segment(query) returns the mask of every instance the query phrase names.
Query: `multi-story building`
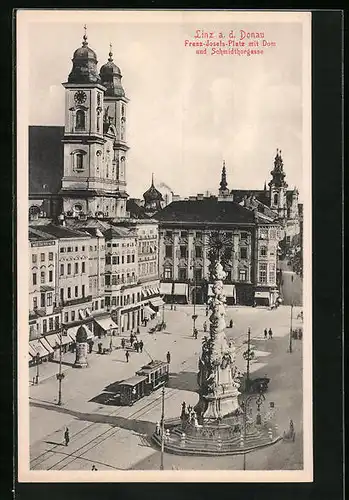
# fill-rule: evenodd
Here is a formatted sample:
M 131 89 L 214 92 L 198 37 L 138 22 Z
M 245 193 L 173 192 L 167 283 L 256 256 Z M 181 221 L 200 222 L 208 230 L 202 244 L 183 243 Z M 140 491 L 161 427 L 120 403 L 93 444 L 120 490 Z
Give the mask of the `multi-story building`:
M 183 302 L 192 301 L 199 303 L 206 302 L 211 293 L 211 269 L 212 253 L 217 256 L 218 252 L 227 274 L 224 285 L 228 303 L 249 304 L 256 302 L 272 303 L 277 293 L 276 286 L 277 241 L 281 234 L 279 224 L 269 217 L 255 210 L 253 211 L 231 201 L 220 201 L 215 197 L 192 200 L 173 202 L 155 216 L 159 222 L 160 241 L 159 246 L 159 265 L 162 291 L 167 297 L 167 301 Z M 265 232 L 259 233 L 260 228 L 266 228 L 268 232 L 265 240 Z M 265 265 L 267 265 L 266 277 L 264 278 Z M 260 237 L 264 244 L 260 244 Z

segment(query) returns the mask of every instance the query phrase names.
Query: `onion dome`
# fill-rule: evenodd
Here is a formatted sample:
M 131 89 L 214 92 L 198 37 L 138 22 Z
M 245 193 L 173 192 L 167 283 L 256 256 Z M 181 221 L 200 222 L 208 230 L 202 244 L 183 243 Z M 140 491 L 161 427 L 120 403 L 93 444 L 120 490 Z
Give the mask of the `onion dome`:
M 108 61 L 100 68 L 100 76 L 102 84 L 106 88 L 105 95 L 113 97 L 125 97 L 125 92 L 121 82 L 122 76 L 120 68 L 116 65 L 113 61 L 112 45 L 110 43 L 110 49 Z
M 87 342 L 87 337 L 88 339 L 87 333 L 85 328 L 81 325 L 78 329 L 76 335 L 76 343 L 82 343 Z
M 86 31 L 86 25 L 85 28 L 85 33 L 83 39 L 82 46 L 75 50 L 72 61 L 73 63 L 73 67 L 70 74 L 69 73 L 68 82 L 71 83 L 81 84 L 88 83 L 101 83 L 100 77 L 98 73 L 97 66 L 97 56 L 95 52 L 88 46 Z
M 151 202 L 158 201 L 163 201 L 163 198 L 161 192 L 156 189 L 154 185 L 153 173 L 152 175 L 152 182 L 150 188 L 143 194 L 143 198 L 144 198 L 146 204 Z

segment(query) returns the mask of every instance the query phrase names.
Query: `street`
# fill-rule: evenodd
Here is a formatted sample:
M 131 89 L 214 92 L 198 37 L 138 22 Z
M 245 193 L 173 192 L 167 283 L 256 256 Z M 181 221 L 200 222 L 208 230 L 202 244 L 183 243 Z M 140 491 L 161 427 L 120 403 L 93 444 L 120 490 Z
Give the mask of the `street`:
M 65 377 L 62 385 L 63 405 L 57 406 L 57 382 L 54 375 L 57 371 L 57 364 L 51 363 L 44 368 L 39 385 L 30 387 L 30 469 L 59 470 L 90 470 L 93 464 L 100 470 L 158 469 L 160 461 L 159 453 L 151 444 L 149 438 L 160 418 L 161 408 L 161 390 L 140 400 L 131 407 L 122 407 L 103 404 L 103 393 L 113 390 L 113 384 L 131 376 L 143 365 L 154 359 L 165 359 L 167 350 L 171 353 L 170 379 L 165 396 L 165 417 L 170 418 L 179 416 L 182 402 L 193 405 L 198 401 L 196 378 L 198 359 L 201 350 L 202 326 L 206 319 L 204 306 L 197 306 L 199 336 L 196 341 L 192 336 L 192 306 L 177 306 L 177 311 L 170 311 L 166 305 L 165 316 L 167 331 L 154 334 L 147 333 L 148 329 L 142 328 L 140 336 L 145 346 L 143 353 L 132 353 L 127 364 L 123 349 L 116 349 L 109 355 L 99 355 L 94 353 L 89 356 L 89 367 L 85 369 L 75 369 L 70 366 L 72 354 L 65 355 L 69 361 L 64 365 Z M 251 327 L 251 339 L 256 358 L 251 362 L 251 374 L 271 377 L 265 405 L 274 400 L 276 410 L 276 419 L 281 432 L 288 429 L 289 419 L 293 419 L 297 435 L 296 443 L 279 443 L 272 447 L 249 454 L 247 460 L 249 468 L 260 469 L 302 469 L 302 350 L 301 341 L 293 341 L 293 353 L 287 352 L 289 342 L 290 308 L 284 305 L 273 311 L 264 308 L 228 307 L 226 321 L 233 319 L 234 327 L 225 329 L 227 337 L 235 340 L 238 367 L 245 372 L 245 363 L 242 354 L 246 348 L 247 328 Z M 213 458 L 183 457 L 165 454 L 165 469 L 242 469 L 242 456 Z M 65 427 L 69 427 L 70 443 L 66 448 L 63 442 Z M 265 340 L 263 334 L 265 328 L 273 330 L 273 339 Z M 293 323 L 295 328 L 301 321 L 296 319 L 299 311 L 296 306 L 293 311 Z M 120 345 L 120 338 L 113 337 L 114 346 Z
M 303 282 L 302 278 L 293 271 L 292 268 L 288 265 L 286 260 L 281 260 L 279 263 L 280 269 L 282 270 L 281 293 L 284 305 L 289 305 L 302 306 L 303 302 Z

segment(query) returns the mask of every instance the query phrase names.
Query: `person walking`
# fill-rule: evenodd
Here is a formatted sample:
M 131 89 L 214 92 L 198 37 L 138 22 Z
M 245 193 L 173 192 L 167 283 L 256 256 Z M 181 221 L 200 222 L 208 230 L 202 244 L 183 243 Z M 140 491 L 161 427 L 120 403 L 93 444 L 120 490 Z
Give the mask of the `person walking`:
M 264 332 L 264 339 L 267 339 L 268 333 L 268 331 L 265 327 Z
M 125 355 L 126 361 L 128 364 L 129 360 L 130 355 L 128 350 L 126 350 Z
M 208 322 L 204 321 L 203 326 L 203 331 L 206 332 L 207 330 L 207 323 Z
M 272 339 L 273 333 L 270 327 L 269 329 L 269 333 L 268 331 L 269 337 L 269 339 Z
M 168 351 L 166 355 L 167 363 L 170 364 L 171 359 L 171 355 L 169 351 Z
M 229 324 L 230 328 L 233 328 L 233 321 L 231 318 Z
M 121 346 L 123 350 L 125 347 L 125 338 L 122 338 L 121 341 Z
M 140 353 L 141 352 L 142 354 L 143 350 L 144 344 L 142 340 L 139 342 Z
M 64 434 L 64 438 L 65 446 L 68 446 L 70 439 L 69 433 L 69 429 L 67 427 Z
M 198 337 L 198 331 L 195 327 L 194 332 L 194 338 L 197 339 Z
M 95 465 L 92 465 L 92 469 L 90 470 L 94 471 L 98 471 L 98 470 Z

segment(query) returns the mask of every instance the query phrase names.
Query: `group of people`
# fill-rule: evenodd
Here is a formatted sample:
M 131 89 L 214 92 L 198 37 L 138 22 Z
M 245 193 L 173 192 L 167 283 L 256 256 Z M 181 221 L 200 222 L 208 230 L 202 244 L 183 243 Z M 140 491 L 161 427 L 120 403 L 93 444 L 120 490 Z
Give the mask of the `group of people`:
M 270 327 L 268 331 L 266 327 L 264 330 L 264 339 L 268 339 L 266 338 L 272 339 L 273 337 L 273 333 L 271 328 Z

